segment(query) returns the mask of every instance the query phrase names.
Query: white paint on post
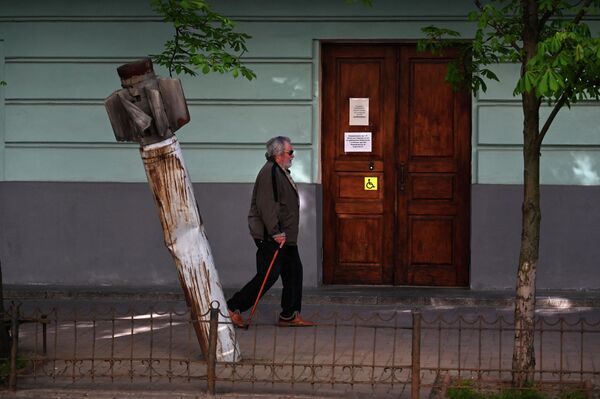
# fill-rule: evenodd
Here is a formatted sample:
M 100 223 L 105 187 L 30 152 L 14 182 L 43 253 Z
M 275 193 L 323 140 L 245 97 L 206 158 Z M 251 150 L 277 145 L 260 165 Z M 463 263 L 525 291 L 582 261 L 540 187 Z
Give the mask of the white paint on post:
M 223 291 L 214 262 L 210 247 L 196 202 L 191 184 L 177 138 L 174 136 L 161 142 L 140 147 L 140 150 L 147 176 L 159 211 L 165 242 L 175 261 L 180 281 L 193 318 L 207 321 L 194 323 L 194 327 L 203 353 L 207 357 L 209 331 L 208 314 L 211 304 L 215 301 L 220 305 L 220 312 L 217 345 L 217 360 L 227 362 L 239 361 L 241 357 L 233 326 L 225 316 L 227 309 Z

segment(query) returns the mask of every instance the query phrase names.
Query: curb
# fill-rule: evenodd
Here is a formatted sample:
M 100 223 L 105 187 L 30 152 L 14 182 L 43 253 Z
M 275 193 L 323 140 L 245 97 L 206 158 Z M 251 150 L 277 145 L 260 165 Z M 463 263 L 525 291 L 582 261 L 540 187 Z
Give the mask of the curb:
M 509 291 L 477 291 L 462 289 L 434 289 L 430 288 L 410 289 L 387 287 L 352 287 L 304 288 L 303 303 L 309 305 L 342 305 L 375 306 L 440 307 L 444 306 L 457 307 L 514 307 L 514 293 Z M 127 289 L 101 288 L 95 290 L 65 287 L 10 287 L 4 289 L 4 299 L 9 301 L 48 300 L 96 300 L 119 301 L 168 301 L 179 302 L 185 300 L 183 293 L 174 288 L 162 289 L 151 288 L 141 289 Z M 591 308 L 600 308 L 600 292 L 590 291 L 539 292 L 535 303 L 538 309 L 562 309 L 586 307 Z M 276 304 L 280 302 L 281 288 L 273 288 L 263 296 L 262 303 Z M 225 289 L 225 296 L 230 297 L 235 289 Z

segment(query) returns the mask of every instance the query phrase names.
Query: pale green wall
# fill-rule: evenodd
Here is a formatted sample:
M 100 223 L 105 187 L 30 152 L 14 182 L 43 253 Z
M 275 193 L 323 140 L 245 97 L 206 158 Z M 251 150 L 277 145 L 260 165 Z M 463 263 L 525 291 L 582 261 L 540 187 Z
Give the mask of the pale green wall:
M 6 94 L 5 117 L 0 128 L 0 178 L 9 181 L 117 181 L 132 182 L 145 180 L 136 146 L 115 143 L 103 106 L 103 99 L 120 86 L 115 70 L 118 65 L 159 51 L 171 30 L 153 15 L 146 0 L 110 1 L 36 1 L 4 0 L 0 12 L 0 37 L 6 58 L 5 78 L 10 84 L 1 91 Z M 289 135 L 299 151 L 293 174 L 301 182 L 319 182 L 320 147 L 319 68 L 319 40 L 352 39 L 413 40 L 421 37 L 420 27 L 433 23 L 458 29 L 469 35 L 473 30 L 464 16 L 472 4 L 470 0 L 406 2 L 391 0 L 375 0 L 372 8 L 339 0 L 294 1 L 290 0 L 225 0 L 214 3 L 225 13 L 238 21 L 239 29 L 252 35 L 246 61 L 259 77 L 252 82 L 214 74 L 196 78 L 182 77 L 193 121 L 178 133 L 192 179 L 196 182 L 251 182 L 261 164 L 265 139 L 278 134 Z M 512 96 L 513 83 L 498 85 L 491 82 L 487 93 L 473 100 L 473 183 L 520 183 L 520 105 Z M 548 148 L 542 158 L 542 181 L 554 184 L 599 184 L 600 155 L 599 110 L 597 105 L 585 104 L 561 113 L 546 141 Z M 499 66 L 499 74 L 511 81 L 517 71 L 511 66 Z
M 522 123 L 523 119 L 520 100 L 512 95 L 514 84 L 501 84 L 493 81 L 488 83 L 488 91 L 479 95 L 474 107 L 475 112 L 473 129 L 476 158 L 472 161 L 476 170 L 475 174 L 478 183 L 518 184 L 522 182 Z M 586 101 L 560 111 L 545 139 L 541 160 L 541 182 L 547 184 L 600 185 L 600 106 L 596 102 Z M 515 78 L 518 74 L 518 66 L 506 64 L 494 68 L 501 82 L 515 82 Z M 539 124 L 543 125 L 552 108 L 546 104 L 542 108 Z
M 144 181 L 145 177 L 136 145 L 116 144 L 103 105 L 103 99 L 120 87 L 116 67 L 126 62 L 160 51 L 163 43 L 170 36 L 170 28 L 153 15 L 146 0 L 123 1 L 32 1 L 26 5 L 19 1 L 4 1 L 0 13 L 0 37 L 6 41 L 6 78 L 10 83 L 6 90 L 5 138 L 6 150 L 1 159 L 6 181 Z M 197 182 L 252 182 L 263 160 L 265 140 L 277 134 L 289 135 L 296 145 L 298 155 L 293 173 L 299 182 L 315 181 L 316 150 L 314 116 L 319 105 L 314 98 L 313 44 L 311 39 L 305 42 L 290 37 L 287 27 L 280 24 L 263 26 L 262 22 L 249 21 L 240 24 L 258 38 L 264 34 L 278 38 L 279 43 L 253 41 L 252 51 L 246 61 L 259 77 L 252 82 L 216 74 L 196 78 L 182 77 L 193 121 L 178 133 L 192 179 Z

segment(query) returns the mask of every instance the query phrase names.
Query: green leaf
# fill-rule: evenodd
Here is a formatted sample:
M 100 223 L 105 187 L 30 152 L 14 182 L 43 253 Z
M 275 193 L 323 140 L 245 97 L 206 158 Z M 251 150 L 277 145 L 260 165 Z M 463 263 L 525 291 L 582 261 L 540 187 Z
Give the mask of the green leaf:
M 541 77 L 537 83 L 536 88 L 536 93 L 540 96 L 544 96 L 547 92 L 549 87 L 548 80 L 548 74 L 544 73 Z
M 554 93 L 558 90 L 560 86 L 559 81 L 563 81 L 562 80 L 559 75 L 554 72 L 555 71 L 550 70 L 549 73 L 549 77 L 548 79 L 550 91 Z
M 555 36 L 549 40 L 548 46 L 548 50 L 554 53 L 558 52 L 560 50 L 561 46 L 561 40 Z
M 536 84 L 539 78 L 538 74 L 532 70 L 527 70 L 519 80 L 517 83 L 514 93 L 515 94 L 529 93 L 536 88 Z
M 500 81 L 497 75 L 492 71 L 488 69 L 482 69 L 480 73 L 485 77 L 488 79 L 498 81 Z
M 534 88 L 535 82 L 535 76 L 529 71 L 527 71 L 524 75 L 524 84 L 525 92 L 529 92 Z
M 565 52 L 561 52 L 558 56 L 556 62 L 557 60 L 557 64 L 563 67 L 568 66 L 570 62 L 570 60 L 568 54 Z
M 249 80 L 256 78 L 256 74 L 251 70 L 243 66 L 241 67 L 242 75 Z
M 582 60 L 584 57 L 584 51 L 583 47 L 579 44 L 577 44 L 577 45 L 575 48 L 575 60 L 578 61 Z

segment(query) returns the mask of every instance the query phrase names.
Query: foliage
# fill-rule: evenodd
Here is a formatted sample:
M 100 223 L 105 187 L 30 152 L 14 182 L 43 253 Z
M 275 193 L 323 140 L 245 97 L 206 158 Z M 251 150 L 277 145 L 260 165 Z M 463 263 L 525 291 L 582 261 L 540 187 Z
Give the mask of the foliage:
M 165 22 L 171 23 L 175 30 L 174 37 L 165 43 L 163 53 L 156 55 L 152 55 L 153 61 L 168 68 L 171 75 L 173 71 L 178 74 L 183 73 L 195 76 L 198 70 L 206 75 L 210 72 L 231 73 L 236 78 L 240 75 L 251 81 L 256 76 L 254 72 L 242 64 L 241 58 L 247 50 L 246 41 L 251 38 L 248 34 L 234 32 L 235 25 L 232 20 L 217 13 L 211 9 L 205 0 L 151 0 L 152 8 L 163 17 Z
M 10 373 L 10 359 L 5 358 L 0 360 L 0 384 L 5 384 L 8 380 Z M 16 365 L 17 370 L 25 368 L 27 364 L 27 360 L 17 356 Z
M 371 7 L 373 5 L 372 0 L 362 0 L 360 1 L 364 4 L 363 5 Z M 356 3 L 360 0 L 345 0 L 346 3 L 351 4 Z
M 6 82 L 2 80 L 0 80 L 0 86 L 6 86 Z
M 592 37 L 589 26 L 583 22 L 583 16 L 597 14 L 600 0 L 589 0 L 578 2 L 559 0 L 540 0 L 538 7 L 539 34 L 537 47 L 531 55 L 523 45 L 524 21 L 521 2 L 514 0 L 492 0 L 484 5 L 478 0 L 474 0 L 478 10 L 469 13 L 469 20 L 476 24 L 476 31 L 472 41 L 464 53 L 463 75 L 455 65 L 450 69 L 447 80 L 455 85 L 467 82 L 474 93 L 487 90 L 485 79 L 498 80 L 497 76 L 488 66 L 499 63 L 519 63 L 523 65 L 521 75 L 514 88 L 514 95 L 535 91 L 536 96 L 551 103 L 561 102 L 567 106 L 580 100 L 591 98 L 596 100 L 600 99 L 600 38 Z M 460 35 L 457 31 L 428 25 L 423 31 L 429 39 L 419 42 L 420 50 L 440 51 L 447 46 L 455 46 Z
M 563 392 L 559 395 L 559 399 L 585 399 L 588 397 L 586 393 L 582 391 L 565 391 L 567 392 Z
M 476 390 L 472 382 L 468 380 L 462 380 L 457 382 L 454 386 L 448 388 L 447 393 L 447 397 L 451 399 L 544 399 L 549 397 L 532 388 L 512 389 L 504 390 L 498 393 L 483 393 Z M 558 399 L 584 399 L 586 396 L 584 392 L 578 391 L 565 391 L 558 395 Z
M 461 380 L 454 385 L 448 388 L 447 393 L 447 397 L 451 399 L 482 399 L 485 397 L 476 391 L 473 386 L 472 382 L 467 380 Z
M 539 392 L 533 389 L 529 388 L 523 389 L 516 389 L 506 390 L 496 394 L 489 396 L 490 399 L 543 399 L 547 397 Z

